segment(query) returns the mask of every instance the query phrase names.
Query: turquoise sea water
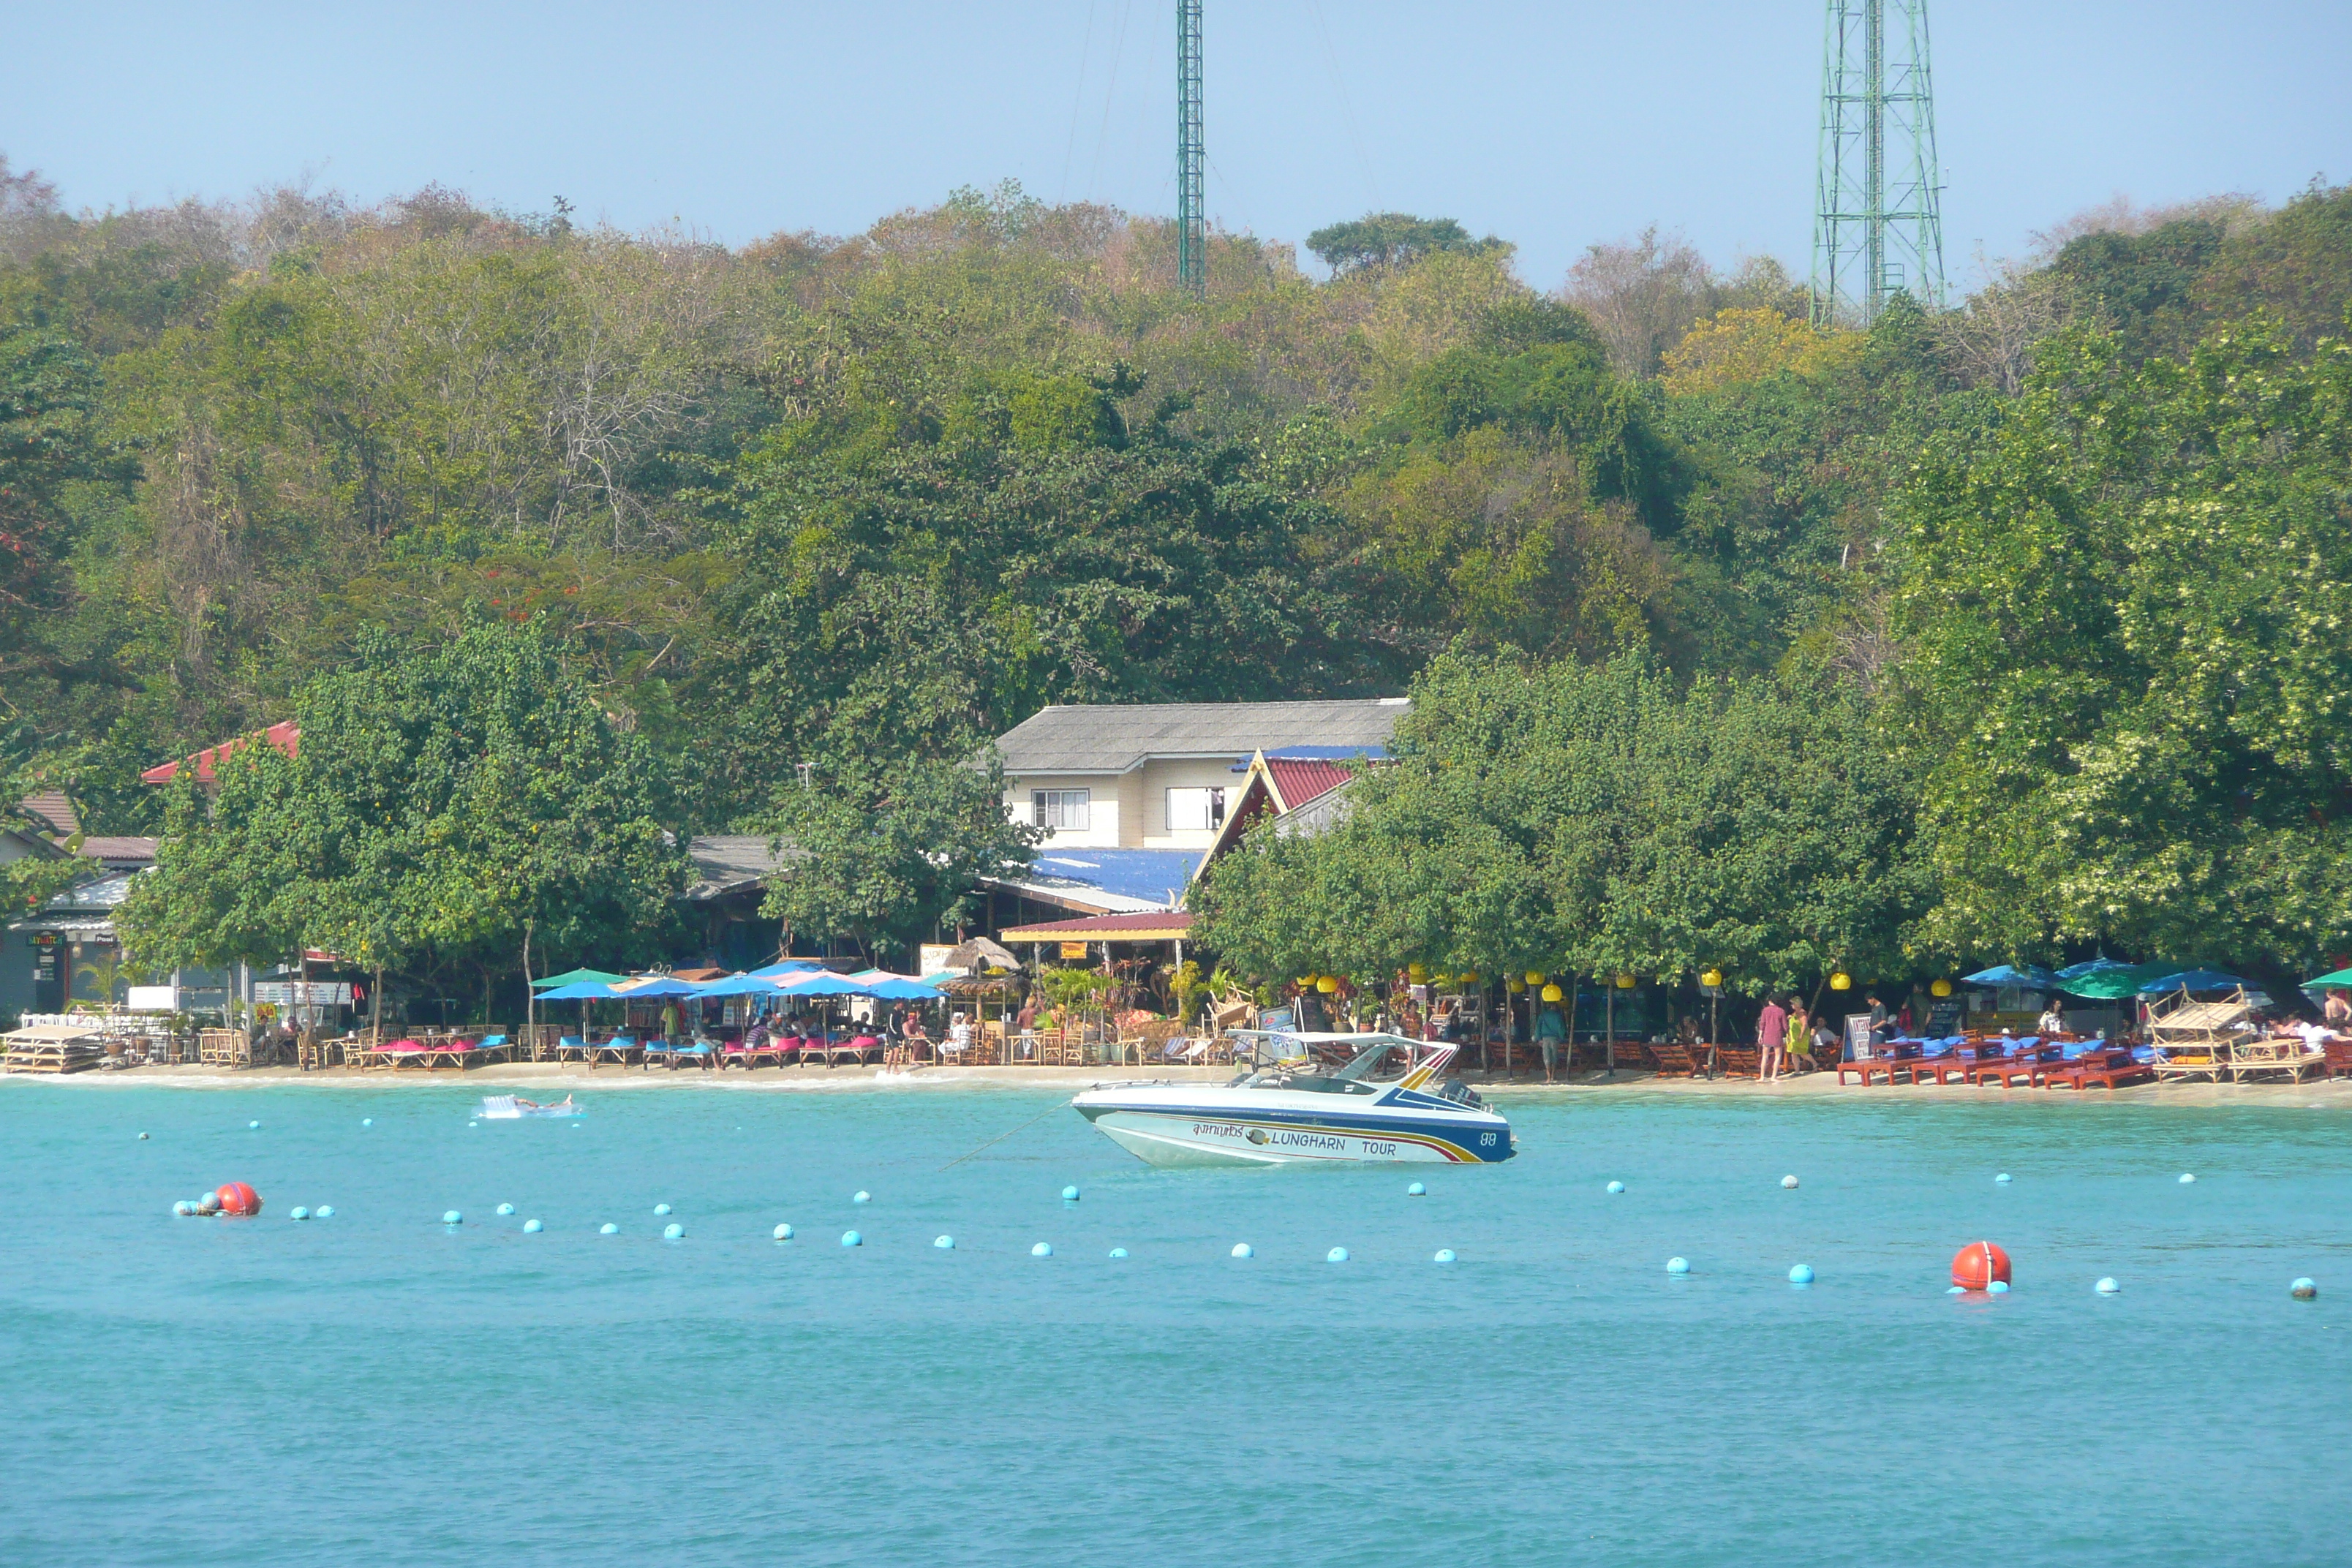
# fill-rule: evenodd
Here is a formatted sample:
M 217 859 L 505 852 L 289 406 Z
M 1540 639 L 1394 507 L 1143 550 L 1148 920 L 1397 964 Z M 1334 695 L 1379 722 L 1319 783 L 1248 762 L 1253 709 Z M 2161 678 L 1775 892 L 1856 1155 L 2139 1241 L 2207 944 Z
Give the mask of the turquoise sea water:
M 1504 1167 L 1173 1173 L 1145 1168 L 1064 1110 L 945 1173 L 950 1159 L 1054 1104 L 1042 1091 L 930 1089 L 802 1094 L 583 1090 L 583 1121 L 467 1124 L 479 1089 L 313 1085 L 196 1089 L 17 1082 L 0 1088 L 0 1185 L 16 1202 L 0 1236 L 0 1563 L 2341 1563 L 2352 1556 L 2352 1111 L 2285 1103 L 2220 1109 L 2041 1097 L 1951 1103 L 1885 1094 L 1796 1100 L 1628 1092 L 1507 1101 L 1524 1153 Z M 2014 1256 L 2017 1289 L 2003 1299 L 1948 1297 L 1950 1254 L 1983 1237 Z M 174 1219 L 171 1202 L 242 1178 L 267 1201 L 255 1221 Z M 2317 1303 L 2288 1299 L 2296 1275 L 2319 1279 Z M 294 1224 L 289 1208 L 325 1203 L 335 1218 Z

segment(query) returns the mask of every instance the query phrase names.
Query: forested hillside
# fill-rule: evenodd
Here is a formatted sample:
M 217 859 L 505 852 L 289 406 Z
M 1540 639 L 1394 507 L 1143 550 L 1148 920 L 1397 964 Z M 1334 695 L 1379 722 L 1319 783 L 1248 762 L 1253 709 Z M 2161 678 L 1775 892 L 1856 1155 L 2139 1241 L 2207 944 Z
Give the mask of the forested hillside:
M 1895 757 L 1894 852 L 1907 856 L 1900 942 L 2044 944 L 2135 916 L 2055 874 L 2053 859 L 2148 874 L 2121 829 L 2083 843 L 2082 774 L 2158 743 L 2200 752 L 2200 776 L 2163 784 L 2182 822 L 2226 828 L 2244 858 L 2195 874 L 2208 900 L 2255 875 L 2309 877 L 2352 785 L 2340 725 L 2347 534 L 2344 307 L 2352 295 L 2352 190 L 2315 188 L 2274 211 L 2228 202 L 2090 225 L 1940 314 L 1900 307 L 1868 331 L 1814 331 L 1791 279 L 1769 261 L 1719 274 L 1667 237 L 1595 247 L 1557 293 L 1517 278 L 1508 245 L 1444 223 L 1380 215 L 1311 237 L 1335 274 L 1318 281 L 1286 245 L 1218 235 L 1203 293 L 1180 289 L 1165 222 L 971 190 L 844 239 L 785 233 L 740 248 L 484 209 L 438 187 L 376 209 L 291 191 L 247 203 L 72 216 L 37 175 L 0 172 L 0 681 L 10 767 L 70 793 L 93 831 L 154 831 L 164 808 L 139 769 L 286 715 L 327 675 L 526 624 L 643 752 L 660 818 L 677 831 L 823 826 L 790 784 L 807 763 L 854 817 L 923 793 L 944 821 L 969 804 L 948 769 L 1044 702 L 1399 693 L 1450 649 L 1446 690 L 1478 689 L 1466 660 L 1617 666 L 1622 692 L 1770 682 L 1769 734 L 1820 732 Z M 2264 943 L 2345 931 L 2330 890 Z M 2146 837 L 2163 815 L 2100 797 Z M 2257 587 L 2221 585 L 2217 550 Z

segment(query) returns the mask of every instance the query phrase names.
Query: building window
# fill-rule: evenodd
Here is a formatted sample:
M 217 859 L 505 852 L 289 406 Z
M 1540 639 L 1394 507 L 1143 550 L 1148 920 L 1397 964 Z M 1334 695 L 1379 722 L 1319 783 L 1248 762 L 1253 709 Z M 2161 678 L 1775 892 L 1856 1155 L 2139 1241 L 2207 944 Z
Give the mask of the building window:
M 1051 829 L 1087 830 L 1089 826 L 1089 791 L 1086 789 L 1062 790 L 1036 790 L 1032 792 L 1033 825 Z
M 1213 831 L 1223 825 L 1225 815 L 1225 789 L 1219 787 L 1207 788 L 1171 788 L 1166 791 L 1166 824 L 1169 832 Z

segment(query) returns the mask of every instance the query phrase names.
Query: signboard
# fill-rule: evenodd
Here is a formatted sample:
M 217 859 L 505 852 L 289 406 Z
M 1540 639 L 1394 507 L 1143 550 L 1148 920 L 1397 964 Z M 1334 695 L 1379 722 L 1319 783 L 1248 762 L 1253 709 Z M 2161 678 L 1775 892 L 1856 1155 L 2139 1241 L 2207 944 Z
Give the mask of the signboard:
M 352 1005 L 352 986 L 349 983 L 303 982 L 257 982 L 252 988 L 254 1001 L 281 1006 L 349 1006 Z
M 940 973 L 947 968 L 950 956 L 954 951 L 953 944 L 939 943 L 924 943 L 919 946 L 918 973 L 926 975 Z
M 1086 960 L 1089 954 L 1089 944 L 1085 942 L 1066 942 L 1060 943 L 1060 956 L 1066 960 Z
M 128 1010 L 135 1012 L 179 1012 L 181 1008 L 178 987 L 166 984 L 152 986 L 132 985 L 127 988 L 126 1004 Z

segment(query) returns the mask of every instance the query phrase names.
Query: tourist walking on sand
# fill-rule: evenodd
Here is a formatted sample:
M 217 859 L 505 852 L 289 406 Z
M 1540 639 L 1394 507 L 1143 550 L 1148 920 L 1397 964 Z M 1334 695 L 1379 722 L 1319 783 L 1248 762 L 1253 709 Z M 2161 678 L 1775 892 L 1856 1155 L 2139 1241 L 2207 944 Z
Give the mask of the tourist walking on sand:
M 1545 1005 L 1538 1018 L 1534 1032 L 1540 1049 L 1547 1083 L 1553 1082 L 1559 1047 L 1566 1037 L 1565 1024 L 1558 1005 Z
M 1789 1016 L 1776 994 L 1768 992 L 1758 1026 L 1757 1041 L 1759 1050 L 1759 1079 L 1768 1080 L 1778 1077 L 1786 1043 Z

